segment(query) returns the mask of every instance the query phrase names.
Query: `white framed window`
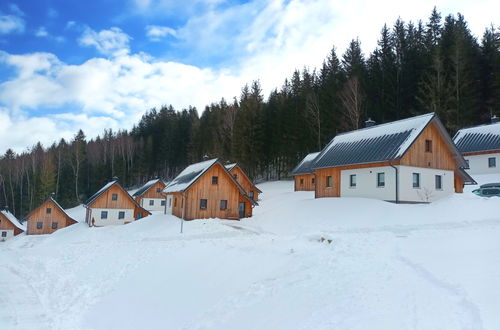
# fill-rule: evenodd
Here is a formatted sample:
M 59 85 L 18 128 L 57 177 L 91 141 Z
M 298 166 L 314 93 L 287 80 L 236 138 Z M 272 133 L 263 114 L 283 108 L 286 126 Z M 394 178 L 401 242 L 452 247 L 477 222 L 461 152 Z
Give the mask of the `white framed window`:
M 108 215 L 108 211 L 101 211 L 101 219 L 107 219 Z
M 112 194 L 112 200 L 115 201 L 118 199 L 118 194 Z
M 349 181 L 350 185 L 351 188 L 355 188 L 356 186 L 356 176 L 355 174 L 351 174 L 350 177 Z
M 438 190 L 442 190 L 442 176 L 440 175 L 435 175 L 435 189 Z
M 38 229 L 42 229 L 43 227 L 43 222 L 37 222 L 36 228 Z
M 52 222 L 51 227 L 53 229 L 57 229 L 58 227 L 58 222 Z
M 124 219 L 125 217 L 125 211 L 119 211 L 118 218 L 120 219 Z
M 154 200 L 150 199 L 152 200 L 149 200 L 149 204 L 150 206 L 154 206 Z
M 207 199 L 200 199 L 200 209 L 207 209 Z
M 385 172 L 379 172 L 381 173 L 377 173 L 377 187 L 385 187 Z
M 7 232 L 6 231 L 2 231 L 1 237 L 2 235 L 2 237 L 6 237 L 7 236 Z
M 420 173 L 412 173 L 412 182 L 413 188 L 420 188 Z
M 465 161 L 466 165 L 466 168 L 469 169 L 470 167 L 469 160 L 466 159 Z
M 492 157 L 488 158 L 488 167 L 491 168 L 495 168 L 496 166 L 496 159 L 495 157 Z
M 165 200 L 161 200 L 161 206 L 165 206 L 166 205 L 166 201 Z

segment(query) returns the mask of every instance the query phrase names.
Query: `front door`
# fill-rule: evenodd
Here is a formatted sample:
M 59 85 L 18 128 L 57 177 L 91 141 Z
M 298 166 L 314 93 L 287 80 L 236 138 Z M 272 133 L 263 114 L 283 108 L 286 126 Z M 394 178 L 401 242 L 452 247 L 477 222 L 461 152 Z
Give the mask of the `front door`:
M 244 218 L 245 216 L 245 203 L 243 202 L 239 202 L 239 216 L 240 218 Z

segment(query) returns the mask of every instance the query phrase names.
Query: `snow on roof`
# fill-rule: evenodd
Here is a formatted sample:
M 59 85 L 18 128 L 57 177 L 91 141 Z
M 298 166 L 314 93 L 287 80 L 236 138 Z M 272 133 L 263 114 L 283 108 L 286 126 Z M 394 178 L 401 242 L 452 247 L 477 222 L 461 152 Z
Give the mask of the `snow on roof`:
M 311 153 L 305 156 L 301 162 L 292 170 L 292 174 L 294 175 L 301 174 L 306 174 L 313 173 L 312 166 L 316 157 L 321 153 L 319 152 L 314 152 L 316 153 Z
M 10 211 L 6 210 L 2 210 L 0 213 L 4 215 L 13 225 L 20 229 L 24 231 L 26 231 L 26 226 L 22 225 L 19 221 Z
M 235 163 L 231 164 L 225 165 L 225 168 L 229 171 L 230 171 L 235 167 L 237 166 L 237 163 Z
M 114 184 L 117 183 L 117 180 L 112 180 L 114 181 L 109 182 L 93 195 L 89 198 L 85 204 L 86 205 L 88 205 L 98 198 L 101 194 Z
M 163 191 L 164 193 L 168 193 L 184 191 L 187 188 L 193 183 L 207 170 L 214 164 L 217 162 L 217 158 L 197 163 L 190 165 L 184 169 L 181 173 L 168 184 Z
M 434 112 L 427 114 L 356 130 L 337 135 L 332 140 L 318 156 L 314 162 L 313 168 L 331 167 L 385 161 L 400 158 L 415 140 L 421 132 L 435 116 Z
M 136 191 L 132 196 L 135 197 L 139 196 L 143 194 L 149 190 L 153 185 L 160 181 L 160 179 L 158 178 L 149 181 Z
M 490 124 L 461 129 L 455 135 L 453 139 L 457 147 L 462 153 L 495 150 L 500 149 L 500 122 L 498 123 Z

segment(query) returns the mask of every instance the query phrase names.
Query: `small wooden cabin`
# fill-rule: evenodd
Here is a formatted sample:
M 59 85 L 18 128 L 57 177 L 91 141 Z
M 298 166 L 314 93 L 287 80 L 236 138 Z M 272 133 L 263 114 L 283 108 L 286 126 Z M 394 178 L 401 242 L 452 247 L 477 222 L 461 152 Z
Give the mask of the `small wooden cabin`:
M 149 215 L 152 214 L 151 213 L 139 205 L 129 193 L 119 184 L 118 180 L 114 180 L 107 184 L 91 197 L 89 199 L 85 204 L 86 212 L 86 223 L 90 226 L 96 226 L 119 225 L 126 224 Z
M 305 156 L 301 162 L 292 170 L 292 174 L 294 178 L 294 191 L 315 191 L 316 183 L 316 179 L 312 165 L 315 159 L 319 155 L 319 151 L 314 153 L 311 153 Z
M 436 114 L 431 113 L 389 123 L 367 127 L 335 136 L 316 158 L 313 165 L 316 176 L 315 198 L 328 197 L 360 197 L 380 199 L 388 201 L 410 203 L 430 202 L 454 193 L 462 193 L 464 183 L 474 183 L 474 181 L 464 170 L 467 164 Z
M 166 205 L 166 201 L 162 193 L 162 192 L 166 185 L 161 179 L 155 179 L 148 182 L 134 193 L 133 196 L 136 201 L 140 206 L 149 211 L 164 211 Z
M 255 201 L 259 201 L 259 194 L 263 192 L 255 186 L 255 185 L 241 168 L 238 164 L 234 163 L 234 164 L 225 165 L 226 168 L 235 179 L 243 188 L 246 191 L 247 195 Z
M 186 220 L 209 218 L 232 219 L 239 219 L 245 217 L 251 217 L 253 206 L 258 205 L 253 199 L 249 197 L 243 188 L 217 159 L 210 160 L 190 165 L 185 169 L 173 180 L 167 185 L 164 191 L 167 201 L 165 212 Z
M 0 211 L 0 241 L 4 241 L 12 237 L 20 234 L 26 230 L 25 226 L 23 226 L 13 214 L 7 209 Z
M 496 116 L 492 116 L 491 124 L 472 127 L 459 130 L 454 137 L 454 141 L 457 147 L 465 159 L 467 163 L 466 171 L 471 175 L 484 174 L 500 174 L 500 124 Z
M 26 216 L 27 222 L 27 235 L 34 235 L 51 234 L 56 231 L 76 223 L 78 222 L 69 216 L 61 206 L 51 197 Z

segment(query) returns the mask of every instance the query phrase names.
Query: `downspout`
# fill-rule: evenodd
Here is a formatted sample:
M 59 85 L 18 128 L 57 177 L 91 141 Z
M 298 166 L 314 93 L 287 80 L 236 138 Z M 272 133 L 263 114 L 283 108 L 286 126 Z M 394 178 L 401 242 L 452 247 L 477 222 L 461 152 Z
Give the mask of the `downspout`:
M 399 173 L 398 168 L 393 165 L 390 163 L 389 162 L 389 166 L 393 168 L 395 171 L 395 203 L 398 204 L 399 202 Z

